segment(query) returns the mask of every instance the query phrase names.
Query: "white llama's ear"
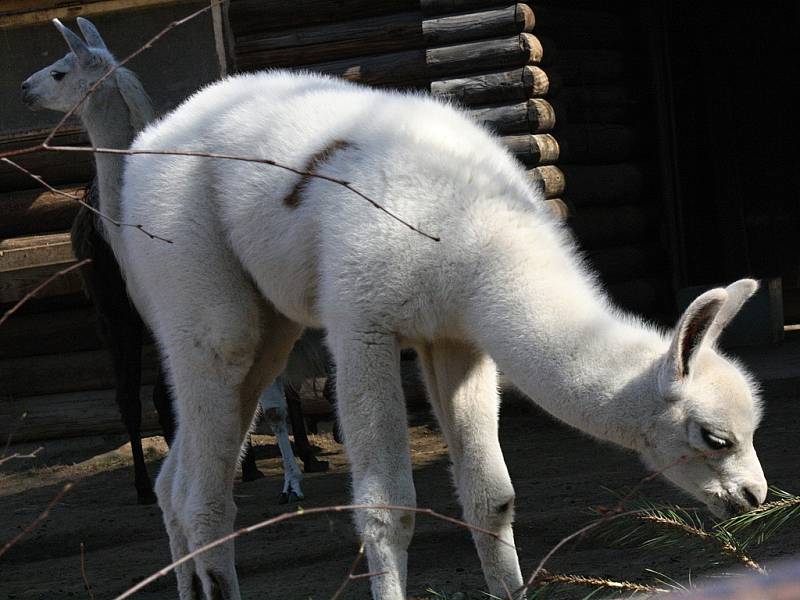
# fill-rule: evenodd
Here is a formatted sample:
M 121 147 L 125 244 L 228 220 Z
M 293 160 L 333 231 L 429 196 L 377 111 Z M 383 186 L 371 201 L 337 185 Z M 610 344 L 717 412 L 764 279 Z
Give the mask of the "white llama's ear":
M 81 64 L 90 64 L 94 58 L 89 48 L 83 40 L 76 34 L 66 27 L 57 19 L 53 19 L 52 22 L 62 35 L 71 51 L 75 54 Z
M 716 319 L 728 299 L 728 292 L 720 287 L 708 291 L 696 298 L 685 311 L 681 317 L 674 331 L 670 347 L 660 372 L 659 381 L 662 392 L 666 394 L 672 388 L 672 384 L 685 378 L 689 375 L 692 362 L 697 352 L 704 343 L 714 341 L 711 337 L 712 329 Z
M 737 281 L 725 288 L 728 297 L 713 323 L 709 332 L 709 340 L 714 342 L 718 338 L 724 329 L 731 322 L 743 305 L 758 289 L 759 285 L 757 281 L 752 279 L 742 279 Z
M 84 37 L 84 38 L 90 47 L 98 48 L 104 50 L 108 50 L 108 49 L 98 30 L 90 20 L 78 16 L 77 21 L 78 26 Z

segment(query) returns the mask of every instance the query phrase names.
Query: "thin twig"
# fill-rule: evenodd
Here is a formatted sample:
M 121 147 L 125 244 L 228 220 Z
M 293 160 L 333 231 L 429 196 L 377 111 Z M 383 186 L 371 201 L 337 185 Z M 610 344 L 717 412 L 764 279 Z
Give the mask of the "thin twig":
M 69 152 L 84 152 L 102 154 L 125 155 L 154 155 L 196 157 L 239 161 L 267 165 L 282 169 L 301 176 L 315 178 L 330 182 L 344 187 L 393 219 L 415 232 L 433 241 L 439 242 L 442 238 L 426 233 L 386 208 L 370 197 L 356 188 L 348 181 L 334 177 L 292 167 L 271 159 L 251 157 L 187 150 L 128 150 L 109 148 L 77 146 L 46 146 L 47 150 Z
M 207 551 L 241 536 L 278 523 L 314 514 L 351 512 L 358 510 L 380 510 L 401 511 L 422 514 L 495 538 L 501 543 L 516 549 L 514 545 L 501 538 L 499 534 L 491 531 L 439 513 L 431 509 L 382 504 L 361 504 L 357 505 L 340 505 L 298 510 L 292 513 L 285 513 L 277 516 L 240 529 L 207 544 L 174 561 L 127 590 L 112 600 L 124 600 L 156 580 L 166 575 L 182 564 Z
M 16 459 L 36 458 L 39 452 L 45 448 L 41 446 L 36 449 L 30 453 L 26 454 L 22 454 L 16 453 L 0 458 L 0 465 L 11 460 Z
M 355 572 L 356 568 L 363 558 L 365 549 L 365 544 L 363 541 L 360 546 L 357 554 L 351 565 L 345 578 L 330 600 L 338 600 L 350 582 L 361 579 L 370 578 L 387 574 L 387 571 L 374 573 L 370 572 L 356 575 Z
M 34 297 L 41 290 L 57 279 L 90 263 L 91 259 L 87 258 L 71 265 L 68 267 L 59 271 L 46 279 L 30 291 L 4 314 L 0 320 L 0 327 L 4 324 L 8 318 L 18 310 L 28 301 Z
M 78 202 L 82 206 L 86 208 L 93 213 L 117 227 L 128 227 L 140 230 L 146 235 L 152 239 L 156 239 L 172 244 L 171 240 L 152 233 L 147 230 L 140 224 L 131 224 L 121 222 L 103 213 L 83 200 L 82 198 L 65 192 L 54 187 L 49 184 L 40 176 L 32 172 L 15 162 L 5 157 L 1 157 L 0 161 L 5 162 L 20 171 L 28 175 L 39 183 L 51 192 Z
M 55 496 L 49 503 L 43 512 L 23 530 L 8 542 L 0 549 L 0 557 L 7 553 L 13 546 L 19 542 L 22 538 L 30 533 L 44 521 L 47 519 L 52 509 L 68 491 L 72 489 L 74 483 L 67 483 Z
M 90 599 L 91 600 L 95 600 L 93 592 L 92 587 L 87 576 L 85 568 L 85 559 L 84 544 L 82 541 L 80 544 L 80 562 L 81 572 L 84 583 L 85 589 Z

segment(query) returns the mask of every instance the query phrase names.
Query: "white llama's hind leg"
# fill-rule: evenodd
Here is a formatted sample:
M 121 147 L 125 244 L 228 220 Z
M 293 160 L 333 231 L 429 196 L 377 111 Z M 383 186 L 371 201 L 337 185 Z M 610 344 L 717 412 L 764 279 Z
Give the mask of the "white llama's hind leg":
M 376 332 L 370 326 L 359 330 L 329 331 L 329 338 L 337 368 L 337 406 L 353 478 L 354 502 L 358 504 L 387 504 L 415 506 L 416 500 L 412 477 L 405 404 L 401 387 L 399 346 L 393 335 Z M 405 600 L 407 549 L 413 535 L 414 514 L 380 509 L 355 511 L 355 522 L 364 541 L 370 572 L 385 573 L 371 579 L 373 597 L 377 600 Z
M 522 577 L 514 544 L 512 528 L 514 492 L 498 440 L 498 414 L 499 404 L 496 367 L 491 359 L 469 347 L 451 342 L 438 342 L 418 350 L 432 406 L 447 442 L 453 465 L 454 478 L 466 522 L 496 532 L 507 545 L 488 535 L 472 532 L 490 593 L 502 598 L 522 586 Z
M 289 440 L 287 424 L 288 413 L 284 386 L 282 378 L 278 377 L 273 384 L 264 391 L 258 399 L 264 416 L 276 437 L 283 462 L 284 472 L 284 484 L 280 498 L 280 503 L 293 502 L 304 497 L 301 487 L 303 476 L 296 459 Z
M 251 423 L 259 393 L 284 368 L 288 354 L 302 328 L 282 317 L 264 309 L 260 299 L 253 298 L 254 302 L 231 305 L 214 304 L 214 311 L 205 306 L 194 315 L 188 310 L 169 320 L 174 329 L 163 334 L 178 406 L 179 424 L 176 447 L 170 452 L 176 456 L 158 487 L 160 494 L 170 490 L 169 508 L 173 517 L 165 520 L 170 536 L 173 553 L 194 550 L 232 532 L 236 509 L 232 494 L 232 485 L 243 441 Z M 198 586 L 207 599 L 239 600 L 240 596 L 234 561 L 233 542 L 199 554 L 194 561 L 194 574 L 183 572 L 179 575 L 180 600 L 198 599 Z M 240 299 L 248 292 L 243 289 Z

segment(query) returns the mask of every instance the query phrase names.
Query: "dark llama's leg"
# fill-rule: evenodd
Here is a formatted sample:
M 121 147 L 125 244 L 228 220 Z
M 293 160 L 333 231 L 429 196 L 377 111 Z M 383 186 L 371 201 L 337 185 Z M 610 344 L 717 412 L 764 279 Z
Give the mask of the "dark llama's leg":
M 250 482 L 265 477 L 265 475 L 257 468 L 254 449 L 252 442 L 251 436 L 248 434 L 245 444 L 245 452 L 241 462 L 242 478 L 242 482 Z
M 341 445 L 343 442 L 343 437 L 338 418 L 338 413 L 335 407 L 336 403 L 335 384 L 333 373 L 333 363 L 327 362 L 325 368 L 326 381 L 323 390 L 323 396 L 334 408 L 333 413 L 334 417 L 333 432 L 334 440 Z
M 148 504 L 156 502 L 143 454 L 140 435 L 141 417 L 140 387 L 141 379 L 141 356 L 143 325 L 127 294 L 126 287 L 113 253 L 96 228 L 93 214 L 87 208 L 82 208 L 77 215 L 71 231 L 71 239 L 74 253 L 79 260 L 90 258 L 92 263 L 80 271 L 87 291 L 95 307 L 102 336 L 112 355 L 116 381 L 116 398 L 131 444 L 134 463 L 135 481 L 139 504 Z M 93 187 L 87 193 L 87 200 L 92 204 L 92 194 L 97 192 Z
M 306 428 L 301 402 L 299 395 L 292 385 L 285 385 L 285 397 L 287 405 L 289 419 L 291 424 L 294 438 L 295 451 L 304 463 L 304 471 L 308 473 L 317 472 L 323 472 L 329 470 L 329 463 L 326 461 L 321 461 L 316 458 L 314 451 L 307 437 Z
M 153 402 L 157 411 L 160 425 L 166 441 L 169 446 L 172 446 L 175 435 L 176 422 L 173 398 L 165 380 L 163 367 L 160 364 L 157 369 L 155 385 L 153 391 Z

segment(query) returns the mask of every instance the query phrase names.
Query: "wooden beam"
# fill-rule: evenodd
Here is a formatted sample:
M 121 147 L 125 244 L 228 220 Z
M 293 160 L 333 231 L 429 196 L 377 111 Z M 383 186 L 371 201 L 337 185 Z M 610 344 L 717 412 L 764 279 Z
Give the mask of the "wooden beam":
M 49 191 L 37 189 L 2 193 L 0 197 L 0 237 L 14 237 L 27 234 L 64 231 L 69 229 L 80 205 L 77 201 Z M 77 187 L 71 186 L 58 189 L 72 195 L 83 196 L 84 186 Z
M 57 0 L 6 0 L 3 8 L 0 12 L 0 29 L 33 25 L 49 22 L 54 18 L 69 20 L 79 17 L 86 17 L 115 12 L 190 3 L 197 3 L 197 0 L 84 0 L 64 6 Z
M 69 233 L 59 233 L 36 236 L 30 236 L 0 240 L 0 273 L 25 268 L 70 262 L 74 259 Z

